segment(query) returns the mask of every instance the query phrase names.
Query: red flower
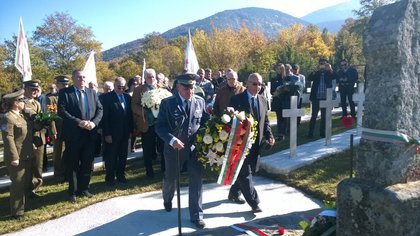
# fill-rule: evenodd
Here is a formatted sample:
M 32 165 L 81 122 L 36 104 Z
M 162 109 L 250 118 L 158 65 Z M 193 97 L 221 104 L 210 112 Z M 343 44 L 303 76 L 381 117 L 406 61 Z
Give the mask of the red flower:
M 342 118 L 342 123 L 345 128 L 351 128 L 351 127 L 353 124 L 354 119 L 351 116 L 347 116 Z
M 285 232 L 284 227 L 280 227 L 279 226 L 278 231 L 280 235 L 284 235 Z
M 224 125 L 222 129 L 229 133 L 231 129 L 232 128 L 227 125 Z

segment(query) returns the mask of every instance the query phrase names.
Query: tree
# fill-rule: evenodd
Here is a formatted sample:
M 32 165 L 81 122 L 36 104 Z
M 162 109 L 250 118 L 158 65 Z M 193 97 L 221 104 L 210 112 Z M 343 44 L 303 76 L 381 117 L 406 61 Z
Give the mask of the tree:
M 352 30 L 356 22 L 354 19 L 348 18 L 342 28 L 338 33 L 335 42 L 336 51 L 335 56 L 335 60 L 338 64 L 342 59 L 347 59 L 352 64 L 364 64 L 364 58 L 362 50 L 363 45 L 362 44 L 362 37 L 358 34 Z
M 94 35 L 90 27 L 85 27 L 78 25 L 76 21 L 67 13 L 56 12 L 46 18 L 41 26 L 38 26 L 34 33 L 32 38 L 35 43 L 42 51 L 42 55 L 48 66 L 57 70 L 58 73 L 66 73 L 76 68 L 75 64 L 77 57 L 87 55 L 90 51 L 95 50 L 98 54 L 100 58 L 101 43 L 100 43 L 94 39 Z

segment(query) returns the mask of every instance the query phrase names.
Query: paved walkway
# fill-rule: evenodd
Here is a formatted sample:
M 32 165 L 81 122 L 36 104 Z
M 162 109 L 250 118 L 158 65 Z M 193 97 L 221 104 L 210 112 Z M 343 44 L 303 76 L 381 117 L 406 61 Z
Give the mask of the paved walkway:
M 173 202 L 175 208 L 169 213 L 164 210 L 160 191 L 119 197 L 95 204 L 63 217 L 33 226 L 9 235 L 81 235 L 85 236 L 93 235 L 178 235 L 177 219 L 176 196 Z M 262 201 L 260 205 L 264 212 L 254 215 L 247 204 L 240 205 L 232 203 L 226 199 L 229 188 L 215 184 L 208 184 L 204 185 L 203 204 L 206 229 L 198 231 L 189 220 L 188 203 L 188 188 L 181 188 L 181 207 L 182 233 L 194 233 L 194 235 L 233 235 L 225 232 L 235 232 L 237 236 L 241 234 L 228 227 L 233 224 L 247 222 L 248 225 L 258 226 L 258 222 L 278 216 L 283 216 L 284 227 L 288 229 L 298 229 L 297 223 L 314 214 L 312 210 L 320 208 L 320 202 L 305 195 L 301 192 L 285 185 L 262 177 L 256 177 L 256 188 Z

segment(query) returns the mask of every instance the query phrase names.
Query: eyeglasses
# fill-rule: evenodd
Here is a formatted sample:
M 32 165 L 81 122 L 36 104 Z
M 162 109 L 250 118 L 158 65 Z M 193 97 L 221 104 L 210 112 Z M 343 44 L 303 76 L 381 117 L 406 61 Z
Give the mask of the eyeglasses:
M 347 64 L 341 64 L 341 66 L 347 66 Z
M 125 86 L 116 86 L 116 88 L 121 89 L 125 89 Z

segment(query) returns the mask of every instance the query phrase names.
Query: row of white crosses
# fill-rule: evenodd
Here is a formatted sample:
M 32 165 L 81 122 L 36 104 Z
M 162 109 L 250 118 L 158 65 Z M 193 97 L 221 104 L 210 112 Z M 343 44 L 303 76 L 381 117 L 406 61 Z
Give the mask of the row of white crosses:
M 297 96 L 292 96 L 290 109 L 283 109 L 283 117 L 290 117 L 290 156 L 295 158 L 297 147 L 297 117 L 300 117 L 304 115 L 304 109 L 297 109 Z M 326 122 L 325 139 L 326 145 L 331 145 L 332 125 L 332 109 L 340 104 L 339 103 L 338 99 L 332 100 L 332 89 L 328 87 L 326 100 L 320 100 L 320 107 L 326 109 Z M 358 135 L 361 135 L 363 104 L 365 97 L 363 90 L 364 90 L 364 84 L 360 82 L 358 89 L 358 94 L 353 94 L 353 101 L 357 102 L 357 129 Z M 303 94 L 303 103 L 309 103 L 309 94 Z

